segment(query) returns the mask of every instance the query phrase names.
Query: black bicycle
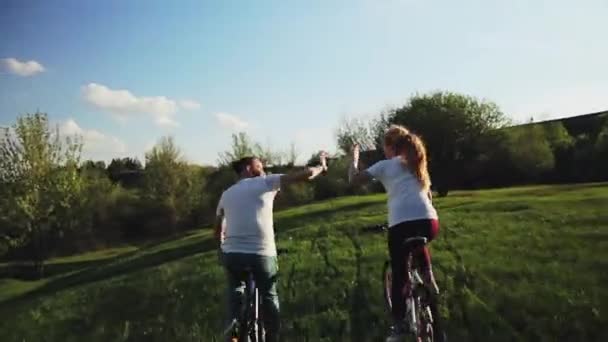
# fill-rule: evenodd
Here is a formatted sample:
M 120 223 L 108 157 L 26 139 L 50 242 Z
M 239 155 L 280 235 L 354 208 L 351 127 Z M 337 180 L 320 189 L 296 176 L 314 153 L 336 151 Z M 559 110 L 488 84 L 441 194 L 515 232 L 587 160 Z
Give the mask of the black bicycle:
M 245 285 L 245 304 L 240 319 L 234 319 L 225 331 L 223 335 L 228 337 L 228 340 L 232 342 L 265 342 L 265 332 L 262 318 L 261 301 L 261 297 L 251 270 L 248 270 Z M 276 254 L 281 255 L 287 253 L 287 249 L 278 249 Z
M 438 290 L 435 284 L 430 284 L 423 279 L 422 274 L 422 266 L 421 261 L 413 257 L 412 252 L 407 254 L 406 271 L 407 281 L 406 279 L 407 289 L 405 299 L 408 310 L 405 320 L 410 333 L 417 342 L 424 342 L 447 341 L 445 333 L 441 330 L 439 322 L 438 299 Z M 390 260 L 386 260 L 384 264 L 382 276 L 383 292 L 387 308 L 390 314 L 393 303 L 391 296 L 392 278 L 392 273 Z M 409 251 L 414 251 L 426 245 L 427 241 L 426 237 L 414 237 L 407 239 L 404 243 L 404 247 Z M 388 228 L 386 225 L 378 225 L 365 228 L 369 231 L 382 232 L 387 232 Z

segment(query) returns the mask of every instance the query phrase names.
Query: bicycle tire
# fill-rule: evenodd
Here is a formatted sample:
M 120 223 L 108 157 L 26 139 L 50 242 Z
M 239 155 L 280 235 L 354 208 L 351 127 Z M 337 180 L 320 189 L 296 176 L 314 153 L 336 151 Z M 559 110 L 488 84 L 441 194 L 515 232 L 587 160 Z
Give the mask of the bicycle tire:
M 389 313 L 393 312 L 392 311 L 392 298 L 391 294 L 392 282 L 392 271 L 390 261 L 385 261 L 382 274 L 383 294 L 384 299 L 386 307 Z
M 420 287 L 417 292 L 418 314 L 418 322 L 420 322 L 419 330 L 422 335 L 421 341 L 426 342 L 447 342 L 447 336 L 441 326 L 441 319 L 438 307 L 438 299 L 437 295 L 425 287 Z M 430 318 L 431 322 L 427 322 Z M 429 312 L 427 314 L 427 307 Z
M 252 304 L 251 326 L 250 333 L 250 342 L 265 342 L 265 331 L 263 326 L 263 322 L 261 318 L 261 315 L 256 318 L 252 313 L 256 311 Z M 261 298 L 258 293 L 257 303 L 261 306 Z M 261 308 L 258 308 L 258 313 L 261 314 Z
M 253 331 L 251 323 L 252 323 L 252 299 L 251 293 L 249 291 L 249 284 L 246 285 L 245 292 L 245 306 L 239 323 L 238 338 L 238 342 L 257 342 L 251 338 L 251 332 Z

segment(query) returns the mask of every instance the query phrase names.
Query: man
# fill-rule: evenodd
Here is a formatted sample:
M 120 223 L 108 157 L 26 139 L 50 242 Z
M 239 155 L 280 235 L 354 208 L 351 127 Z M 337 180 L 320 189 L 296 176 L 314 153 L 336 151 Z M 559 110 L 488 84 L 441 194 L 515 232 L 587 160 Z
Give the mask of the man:
M 218 204 L 216 224 L 216 237 L 221 246 L 223 263 L 228 277 L 230 319 L 235 319 L 239 317 L 245 285 L 245 269 L 251 269 L 261 297 L 266 340 L 270 342 L 278 341 L 279 322 L 279 303 L 277 291 L 277 278 L 278 266 L 273 224 L 273 201 L 278 191 L 290 183 L 311 180 L 327 170 L 325 153 L 320 153 L 321 166 L 309 167 L 302 170 L 287 174 L 266 175 L 261 161 L 254 157 L 247 157 L 233 163 L 233 167 L 241 179 L 223 193 Z

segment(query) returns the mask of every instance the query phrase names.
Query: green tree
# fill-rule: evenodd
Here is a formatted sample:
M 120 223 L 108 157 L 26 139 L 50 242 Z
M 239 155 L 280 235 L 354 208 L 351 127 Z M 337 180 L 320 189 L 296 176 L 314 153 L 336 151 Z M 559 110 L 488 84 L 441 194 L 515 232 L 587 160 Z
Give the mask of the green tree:
M 253 146 L 253 155 L 259 158 L 264 164 L 269 165 L 277 166 L 278 165 L 282 165 L 285 158 L 286 154 L 280 151 L 273 149 L 270 144 L 264 146 L 256 142 Z
M 228 165 L 232 162 L 247 156 L 253 156 L 255 151 L 256 145 L 251 139 L 245 132 L 240 132 L 236 134 L 232 134 L 232 142 L 230 150 L 224 152 L 219 154 L 219 161 L 218 159 L 220 165 Z
M 344 154 L 349 154 L 351 149 L 354 144 L 358 144 L 361 148 L 362 151 L 377 150 L 381 150 L 383 143 L 383 135 L 388 126 L 387 114 L 383 113 L 377 118 L 366 121 L 360 118 L 343 118 L 335 132 L 338 147 Z
M 550 145 L 553 151 L 557 151 L 564 150 L 571 148 L 574 144 L 574 139 L 568 132 L 564 126 L 562 122 L 551 122 L 543 125 L 544 130 L 547 141 Z
M 288 154 L 272 148 L 270 144 L 263 145 L 254 141 L 244 132 L 240 132 L 240 133 L 232 135 L 232 142 L 230 150 L 223 152 L 219 154 L 219 165 L 228 165 L 232 162 L 248 156 L 254 156 L 260 158 L 265 164 L 272 165 L 282 165 L 285 160 L 288 156 Z
M 596 167 L 598 177 L 600 180 L 604 180 L 608 179 L 608 118 L 604 124 L 596 140 L 594 156 L 594 160 Z
M 133 179 L 142 174 L 143 166 L 139 160 L 134 158 L 124 157 L 126 158 L 114 158 L 110 163 L 107 168 L 108 177 L 114 182 L 127 186 L 134 185 L 131 183 L 135 183 Z
M 44 262 L 53 251 L 54 243 L 67 232 L 77 228 L 81 216 L 83 182 L 78 171 L 78 166 L 82 145 L 78 137 L 62 137 L 58 129 L 50 130 L 47 115 L 42 113 L 20 116 L 10 131 L 6 130 L 0 146 L 0 183 L 2 187 L 2 199 L 0 203 L 0 213 L 2 224 L 2 240 L 11 248 L 28 247 L 28 254 L 40 276 L 43 275 Z
M 431 94 L 421 95 L 414 95 L 405 106 L 395 110 L 389 117 L 389 123 L 403 125 L 422 136 L 427 145 L 430 159 L 430 169 L 436 189 L 443 195 L 453 186 L 463 185 L 464 180 L 461 175 L 465 174 L 465 168 L 475 162 L 481 154 L 481 141 L 494 130 L 506 126 L 508 121 L 497 105 L 491 102 L 478 100 L 470 96 L 449 92 L 436 92 Z
M 540 176 L 553 169 L 555 161 L 551 145 L 546 136 L 544 128 L 539 125 L 531 125 L 527 126 L 517 127 L 511 129 L 508 134 L 507 147 L 509 154 L 509 162 L 517 173 L 519 174 L 524 181 L 538 181 Z
M 348 154 L 354 144 L 358 144 L 362 150 L 370 150 L 375 148 L 375 138 L 372 124 L 371 124 L 360 118 L 343 118 L 335 132 L 338 146 L 343 153 Z
M 573 164 L 575 140 L 569 133 L 562 122 L 558 121 L 553 121 L 555 122 L 543 123 L 542 125 L 547 140 L 554 155 L 555 163 L 554 171 L 552 177 L 552 181 L 564 181 L 570 179 L 572 174 L 574 171 Z
M 106 166 L 104 161 L 98 161 L 88 160 L 83 162 L 80 168 L 80 172 L 88 176 L 104 177 L 108 179 L 106 171 Z
M 292 142 L 288 151 L 286 154 L 287 156 L 287 164 L 292 167 L 297 163 L 298 155 L 299 157 L 299 152 L 295 143 L 293 142 Z
M 158 212 L 164 213 L 166 227 L 170 232 L 174 232 L 178 225 L 184 225 L 191 224 L 196 210 L 201 207 L 204 184 L 204 169 L 200 167 L 186 163 L 180 150 L 175 143 L 173 137 L 163 137 L 146 155 L 145 180 L 145 196 L 149 199 L 151 204 L 157 205 Z

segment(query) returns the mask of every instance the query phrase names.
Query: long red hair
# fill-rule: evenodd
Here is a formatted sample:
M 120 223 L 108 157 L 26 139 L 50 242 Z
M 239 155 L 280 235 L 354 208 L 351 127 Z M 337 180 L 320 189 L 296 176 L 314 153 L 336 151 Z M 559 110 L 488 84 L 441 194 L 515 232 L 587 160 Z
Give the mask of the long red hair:
M 422 139 L 417 135 L 412 133 L 405 127 L 398 125 L 391 125 L 385 134 L 384 139 L 385 145 L 392 147 L 396 154 L 400 155 L 403 159 L 404 165 L 415 177 L 420 183 L 424 191 L 429 191 L 431 182 L 428 170 L 428 165 L 426 148 Z

